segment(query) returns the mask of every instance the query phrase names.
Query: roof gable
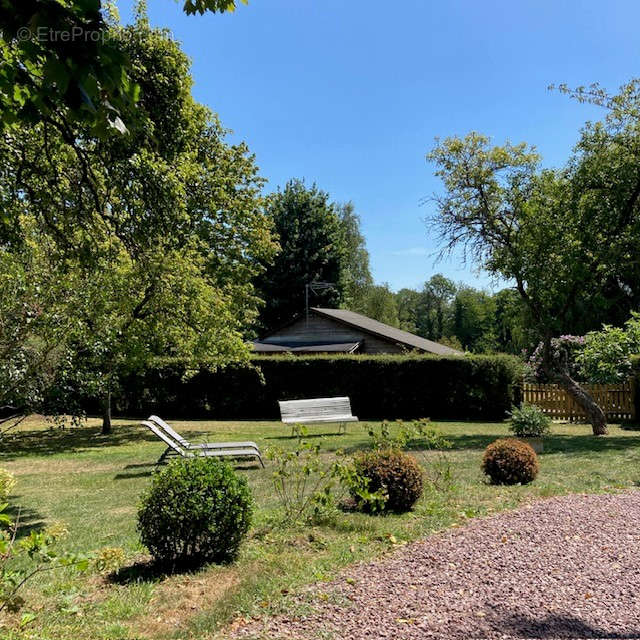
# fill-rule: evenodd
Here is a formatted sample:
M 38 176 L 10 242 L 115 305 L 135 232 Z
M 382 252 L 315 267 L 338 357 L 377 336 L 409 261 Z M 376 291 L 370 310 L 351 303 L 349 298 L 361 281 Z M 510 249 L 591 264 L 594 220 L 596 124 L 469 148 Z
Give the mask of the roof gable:
M 351 327 L 357 328 L 365 332 L 387 340 L 402 344 L 411 349 L 417 349 L 439 355 L 464 355 L 460 351 L 391 326 L 355 312 L 341 309 L 333 309 L 314 307 L 309 310 L 320 316 L 334 320 Z

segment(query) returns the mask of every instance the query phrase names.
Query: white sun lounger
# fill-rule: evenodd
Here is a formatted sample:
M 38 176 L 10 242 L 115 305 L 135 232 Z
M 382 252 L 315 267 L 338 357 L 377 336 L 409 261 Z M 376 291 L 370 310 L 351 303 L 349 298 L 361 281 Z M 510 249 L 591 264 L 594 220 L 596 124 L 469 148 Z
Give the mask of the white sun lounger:
M 173 453 L 185 458 L 208 457 L 230 458 L 234 459 L 243 458 L 257 458 L 263 468 L 264 466 L 260 452 L 255 448 L 251 447 L 243 448 L 203 448 L 190 451 L 184 449 L 174 440 L 170 437 L 153 422 L 146 420 L 141 422 L 166 444 L 167 448 L 158 460 L 158 464 L 164 461 L 167 456 Z

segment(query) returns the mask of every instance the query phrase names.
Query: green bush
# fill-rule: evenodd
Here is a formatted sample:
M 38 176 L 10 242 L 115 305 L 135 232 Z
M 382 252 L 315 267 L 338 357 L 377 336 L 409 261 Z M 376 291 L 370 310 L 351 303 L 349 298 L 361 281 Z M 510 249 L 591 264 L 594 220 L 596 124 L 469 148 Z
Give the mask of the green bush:
M 551 419 L 536 405 L 527 403 L 523 403 L 520 407 L 514 407 L 509 414 L 511 418 L 511 422 L 509 426 L 510 431 L 517 437 L 542 437 L 550 432 Z
M 4 503 L 7 499 L 11 493 L 15 486 L 16 480 L 13 474 L 8 471 L 4 469 L 0 468 L 0 503 Z
M 423 489 L 423 474 L 421 468 L 413 457 L 399 450 L 388 449 L 386 450 L 376 450 L 363 453 L 355 457 L 354 464 L 357 476 L 367 481 L 366 489 L 370 495 L 380 491 L 384 496 L 384 510 L 400 513 L 409 511 L 420 497 Z M 354 492 L 353 496 L 357 503 L 361 496 Z M 366 510 L 369 504 L 361 502 L 361 506 Z
M 209 562 L 228 562 L 236 557 L 241 543 L 249 529 L 252 513 L 252 497 L 245 478 L 236 474 L 229 464 L 211 458 L 173 460 L 166 469 L 154 475 L 151 486 L 143 496 L 138 515 L 138 528 L 142 541 L 159 564 L 175 569 L 202 565 Z
M 516 484 L 526 484 L 534 480 L 538 473 L 539 467 L 537 455 L 529 444 L 513 438 L 498 439 L 488 446 L 485 451 L 482 464 L 482 470 L 491 480 L 493 484 L 511 485 Z
M 215 372 L 204 371 L 186 379 L 182 367 L 149 370 L 122 381 L 123 395 L 115 400 L 119 412 L 128 415 L 146 415 L 156 413 L 176 418 L 221 419 L 279 419 L 278 400 L 338 396 L 350 396 L 353 413 L 363 420 L 401 419 L 412 420 L 428 416 L 435 420 L 444 419 L 502 420 L 511 406 L 518 403 L 522 366 L 517 358 L 507 355 L 450 357 L 418 355 L 374 355 L 294 356 L 259 356 L 251 361 L 257 368 L 234 366 Z M 92 410 L 99 411 L 97 404 Z

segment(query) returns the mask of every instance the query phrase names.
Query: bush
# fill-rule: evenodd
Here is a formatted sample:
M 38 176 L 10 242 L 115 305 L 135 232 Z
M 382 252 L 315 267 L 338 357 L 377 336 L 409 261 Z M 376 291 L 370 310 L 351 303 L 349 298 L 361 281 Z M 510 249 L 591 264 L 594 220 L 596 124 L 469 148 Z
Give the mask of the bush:
M 502 420 L 512 405 L 517 404 L 523 366 L 516 357 L 503 355 L 485 356 L 444 357 L 423 355 L 376 355 L 293 356 L 257 356 L 252 361 L 256 368 L 234 366 L 215 372 L 203 371 L 185 380 L 183 368 L 152 369 L 122 381 L 123 396 L 116 399 L 118 412 L 127 415 L 148 415 L 152 413 L 176 418 L 205 419 L 280 419 L 277 400 L 338 396 L 350 396 L 353 413 L 363 420 L 401 419 L 412 420 L 428 416 L 434 419 Z M 99 413 L 98 405 L 86 408 Z
M 384 510 L 400 513 L 409 511 L 420 497 L 423 489 L 423 475 L 419 465 L 413 457 L 399 450 L 387 449 L 363 453 L 355 458 L 354 463 L 357 476 L 367 481 L 366 489 L 370 495 L 380 492 L 384 495 Z M 355 500 L 359 501 L 361 496 L 352 491 Z M 367 509 L 367 504 L 360 503 L 362 508 Z
M 489 476 L 493 484 L 511 485 L 516 484 L 526 484 L 534 480 L 538 473 L 539 467 L 537 455 L 529 444 L 513 438 L 498 439 L 488 446 L 485 451 L 482 464 L 482 471 Z
M 229 464 L 211 458 L 173 460 L 166 469 L 154 475 L 151 486 L 142 498 L 142 503 L 138 513 L 138 528 L 143 542 L 158 563 L 171 568 L 197 566 L 210 562 L 226 562 L 236 558 L 239 547 L 249 528 L 252 514 L 252 497 L 245 478 L 236 474 Z
M 551 420 L 539 407 L 533 404 L 523 403 L 519 408 L 515 407 L 509 413 L 511 419 L 510 430 L 516 437 L 540 437 L 549 433 L 550 430 Z
M 0 468 L 0 503 L 4 503 L 7 499 L 11 493 L 15 486 L 16 480 L 13 474 L 6 470 Z

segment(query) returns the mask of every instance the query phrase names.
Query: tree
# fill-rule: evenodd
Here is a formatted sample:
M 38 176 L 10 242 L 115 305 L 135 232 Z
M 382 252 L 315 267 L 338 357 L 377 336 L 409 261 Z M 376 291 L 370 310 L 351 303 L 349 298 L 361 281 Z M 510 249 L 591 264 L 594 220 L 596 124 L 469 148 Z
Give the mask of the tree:
M 266 304 L 261 313 L 261 325 L 264 330 L 271 330 L 305 311 L 305 285 L 315 281 L 332 283 L 333 287 L 311 292 L 310 305 L 317 306 L 338 307 L 342 298 L 341 276 L 343 272 L 343 234 L 335 206 L 330 202 L 328 194 L 314 185 L 307 187 L 302 180 L 292 180 L 269 198 L 266 210 L 280 244 L 280 251 L 273 262 L 255 282 Z
M 558 171 L 539 170 L 539 156 L 525 144 L 491 147 L 486 136 L 472 133 L 463 138 L 450 138 L 440 142 L 428 157 L 434 162 L 447 192 L 436 200 L 435 223 L 448 250 L 461 244 L 489 272 L 513 281 L 527 308 L 533 327 L 545 344 L 544 365 L 550 377 L 563 384 L 587 414 L 596 435 L 607 433 L 606 416 L 590 395 L 570 376 L 568 370 L 550 357 L 551 338 L 563 332 L 572 315 L 600 304 L 607 284 L 640 249 L 640 120 L 637 113 L 640 100 L 639 81 L 632 81 L 611 99 L 605 120 L 584 127 L 574 153 L 565 167 Z
M 354 204 L 350 202 L 337 206 L 337 213 L 341 227 L 343 254 L 341 262 L 341 281 L 343 289 L 342 305 L 346 308 L 358 312 L 363 312 L 366 301 L 368 290 L 373 284 L 369 263 L 369 254 L 366 247 L 366 243 L 360 228 L 360 218 L 355 212 Z
M 112 3 L 107 2 L 104 10 L 101 0 L 21 0 L 17 2 L 0 2 L 0 129 L 10 127 L 17 123 L 31 125 L 47 121 L 72 140 L 70 127 L 78 121 L 94 128 L 94 133 L 106 134 L 110 127 L 126 133 L 126 126 L 120 116 L 138 98 L 138 86 L 131 80 L 129 61 L 120 48 L 110 38 Z M 196 13 L 234 11 L 236 0 L 185 0 L 183 9 L 189 16 Z M 145 2 L 138 2 L 138 12 L 145 13 Z
M 395 297 L 398 313 L 399 327 L 404 330 L 413 333 L 417 333 L 418 316 L 421 299 L 421 294 L 415 290 L 407 288 L 403 288 L 397 292 Z
M 438 341 L 448 332 L 447 328 L 451 321 L 451 305 L 457 289 L 455 283 L 441 274 L 435 274 L 425 284 L 422 291 L 417 326 L 419 334 L 432 340 Z
M 76 137 L 82 140 L 101 195 L 98 201 L 80 177 L 84 168 L 69 160 L 74 156 L 65 139 L 42 126 L 20 128 L 3 138 L 0 147 L 0 192 L 5 210 L 10 213 L 0 235 L 9 251 L 16 252 L 29 242 L 25 218 L 50 245 L 48 257 L 62 274 L 63 299 L 70 301 L 65 311 L 73 319 L 63 341 L 72 354 L 58 376 L 66 386 L 103 397 L 105 404 L 104 432 L 110 429 L 110 400 L 121 374 L 177 359 L 191 372 L 200 367 L 213 368 L 248 358 L 249 352 L 243 337 L 244 329 L 256 320 L 258 299 L 251 282 L 275 250 L 260 194 L 263 182 L 245 145 L 227 145 L 224 130 L 215 116 L 192 99 L 188 60 L 176 43 L 141 19 L 135 25 L 114 30 L 111 36 L 132 63 L 132 76 L 144 89 L 138 106 L 129 114 L 137 123 L 130 136 L 99 137 L 84 127 L 78 127 Z M 78 210 L 85 212 L 80 225 Z
M 480 353 L 494 351 L 496 347 L 496 343 L 494 327 L 495 309 L 495 303 L 492 297 L 485 292 L 468 287 L 462 287 L 457 291 L 453 304 L 453 334 L 458 338 L 464 349 Z
M 397 309 L 395 297 L 388 284 L 385 283 L 380 285 L 373 285 L 369 287 L 364 309 L 363 311 L 364 315 L 384 323 L 395 327 L 399 327 L 398 309 Z
M 536 341 L 530 336 L 529 323 L 526 312 L 526 308 L 520 295 L 515 289 L 506 288 L 499 291 L 494 295 L 495 307 L 495 332 L 498 350 L 514 354 L 521 353 L 531 346 L 531 343 Z

